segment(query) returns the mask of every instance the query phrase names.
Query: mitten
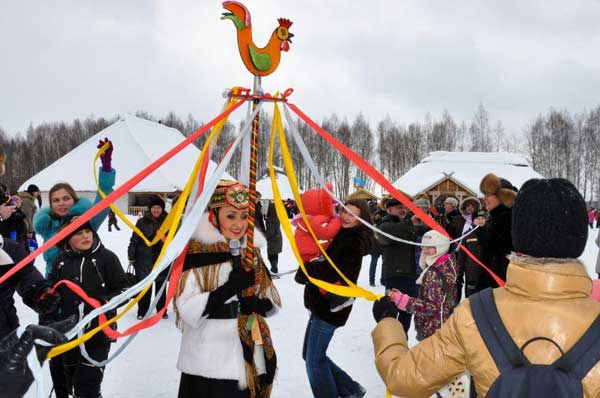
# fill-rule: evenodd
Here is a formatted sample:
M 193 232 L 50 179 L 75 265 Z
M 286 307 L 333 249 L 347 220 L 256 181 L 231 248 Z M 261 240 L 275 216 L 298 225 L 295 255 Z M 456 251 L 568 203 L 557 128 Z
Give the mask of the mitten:
M 219 308 L 229 299 L 241 291 L 254 285 L 255 281 L 255 274 L 253 270 L 247 272 L 242 268 L 235 267 L 232 271 L 227 282 L 210 293 L 207 302 L 203 315 L 208 315 L 210 314 Z
M 39 297 L 37 305 L 38 312 L 41 314 L 50 314 L 55 312 L 58 307 L 60 300 L 60 295 L 56 293 L 49 293 L 49 289 L 45 289 L 43 293 Z
M 399 310 L 406 311 L 408 303 L 409 303 L 410 296 L 401 292 L 400 291 L 396 289 L 392 289 L 389 294 L 390 299 L 396 306 Z
M 105 172 L 109 172 L 112 170 L 111 163 L 112 159 L 113 145 L 111 141 L 107 138 L 104 139 L 106 140 L 100 140 L 98 145 L 97 148 L 100 149 L 104 144 L 108 142 L 110 146 L 109 147 L 100 157 L 100 158 L 102 165 L 102 170 Z
M 253 295 L 251 296 L 243 297 L 239 299 L 240 305 L 240 311 L 242 314 L 249 315 L 253 313 L 256 313 L 264 317 L 273 307 L 273 305 L 269 299 L 265 298 L 259 298 Z

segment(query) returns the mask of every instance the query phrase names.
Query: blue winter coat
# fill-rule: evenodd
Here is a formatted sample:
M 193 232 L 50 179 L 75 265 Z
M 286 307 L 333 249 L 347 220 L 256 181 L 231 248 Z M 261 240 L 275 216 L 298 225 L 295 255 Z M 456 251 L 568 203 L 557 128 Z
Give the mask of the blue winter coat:
M 37 234 L 41 235 L 44 241 L 46 241 L 53 237 L 58 232 L 61 220 L 52 215 L 50 207 L 45 207 L 36 212 L 33 221 L 34 228 Z M 102 200 L 102 197 L 98 192 L 93 203 L 88 198 L 80 198 L 69 211 L 68 215 L 82 215 L 87 211 L 95 204 Z M 107 195 L 113 191 L 116 173 L 114 169 L 109 172 L 104 172 L 100 167 L 99 176 L 99 185 L 101 190 Z M 43 256 L 46 262 L 46 267 L 45 272 L 47 278 L 51 272 L 55 261 L 59 253 L 58 247 L 54 246 L 46 251 Z M 89 221 L 92 227 L 96 232 L 108 215 L 109 209 L 108 207 Z

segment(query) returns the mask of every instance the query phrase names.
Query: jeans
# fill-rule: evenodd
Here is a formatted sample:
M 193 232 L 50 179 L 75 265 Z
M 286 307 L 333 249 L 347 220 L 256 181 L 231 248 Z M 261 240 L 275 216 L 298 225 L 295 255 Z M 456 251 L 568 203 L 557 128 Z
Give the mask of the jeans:
M 371 254 L 371 259 L 369 271 L 369 281 L 370 285 L 374 285 L 375 283 L 376 270 L 377 268 L 378 260 L 381 255 L 379 254 Z
M 385 283 L 386 293 L 392 289 L 396 289 L 403 293 L 408 295 L 414 298 L 417 297 L 418 287 L 417 289 L 416 281 L 413 279 L 405 277 L 393 277 L 391 278 L 386 278 Z M 405 311 L 399 311 L 398 319 L 402 324 L 404 329 L 407 334 L 410 327 L 411 323 L 412 314 Z
M 346 397 L 360 392 L 358 383 L 354 381 L 351 377 L 335 364 L 326 354 L 327 349 L 330 342 L 337 327 L 330 324 L 320 319 L 312 314 L 307 325 L 302 354 L 305 361 L 306 369 L 312 392 L 315 398 L 331 398 Z

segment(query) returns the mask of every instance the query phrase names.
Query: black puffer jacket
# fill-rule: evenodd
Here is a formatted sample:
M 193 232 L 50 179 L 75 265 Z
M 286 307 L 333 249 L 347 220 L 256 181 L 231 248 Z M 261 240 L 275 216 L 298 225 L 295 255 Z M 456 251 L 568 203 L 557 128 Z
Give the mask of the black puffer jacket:
M 371 231 L 362 225 L 354 228 L 341 228 L 327 249 L 327 253 L 342 273 L 350 280 L 356 283 L 360 272 L 363 256 L 369 254 L 373 240 Z M 319 288 L 309 282 L 305 285 L 304 296 L 304 304 L 314 315 L 332 325 L 339 327 L 345 325 L 353 306 L 344 308 L 337 312 L 331 312 L 329 305 L 330 296 L 322 293 Z M 313 277 L 334 284 L 347 285 L 326 260 L 307 263 L 307 271 Z
M 483 228 L 478 228 L 475 232 L 482 251 L 481 258 L 483 263 L 487 266 L 498 276 L 503 280 L 506 280 L 506 273 L 509 262 L 507 257 L 513 250 L 511 230 L 512 218 L 512 209 L 501 204 L 489 212 L 490 218 Z M 488 287 L 499 287 L 488 272 L 484 272 L 481 277 L 478 286 L 478 290 L 482 290 Z
M 49 287 L 49 284 L 39 271 L 31 264 L 29 264 L 0 285 L 0 340 L 19 326 L 19 322 L 15 306 L 14 295 L 15 291 L 20 295 L 24 303 L 38 312 L 37 304 L 40 296 L 45 289 Z M 16 264 L 26 257 L 25 249 L 18 243 L 5 238 L 3 248 L 15 263 L 0 266 L 0 276 L 5 274 Z
M 149 274 L 163 246 L 162 240 L 152 246 L 148 247 L 142 239 L 134 232 L 131 237 L 128 249 L 128 259 L 134 263 L 137 278 L 141 279 Z M 148 240 L 152 241 L 168 214 L 163 211 L 159 218 L 154 218 L 149 210 L 141 219 L 137 221 L 136 226 L 144 235 Z M 166 274 L 160 275 L 166 277 Z
M 118 258 L 114 253 L 104 247 L 95 234 L 93 246 L 88 252 L 77 252 L 70 250 L 61 251 L 49 279 L 52 284 L 64 279 L 77 283 L 91 297 L 103 303 L 127 289 L 128 285 L 124 271 Z M 78 307 L 81 302 L 80 298 L 66 286 L 62 285 L 57 289 L 61 297 L 61 302 L 56 319 L 64 319 L 74 314 L 78 314 Z M 91 306 L 85 305 L 84 314 L 93 310 Z
M 388 278 L 399 277 L 417 278 L 415 252 L 415 246 L 395 241 L 388 238 L 378 233 L 376 237 L 383 247 L 383 276 L 384 280 Z M 382 221 L 378 228 L 382 231 L 395 237 L 414 242 L 417 240 L 417 235 L 414 227 L 411 221 L 407 220 L 401 220 L 398 216 L 387 215 Z

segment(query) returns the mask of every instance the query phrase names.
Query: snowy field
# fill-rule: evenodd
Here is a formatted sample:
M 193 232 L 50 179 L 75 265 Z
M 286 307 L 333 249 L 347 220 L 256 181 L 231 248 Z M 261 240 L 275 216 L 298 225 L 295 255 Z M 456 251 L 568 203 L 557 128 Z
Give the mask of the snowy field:
M 103 384 L 103 397 L 108 398 L 177 397 L 179 374 L 175 366 L 180 342 L 180 331 L 176 328 L 174 313 L 169 309 L 170 318 L 139 334 L 126 351 L 107 367 Z M 276 317 L 269 319 L 273 340 L 278 354 L 279 367 L 272 395 L 275 398 L 312 396 L 301 356 L 302 345 L 308 313 L 303 307 L 302 287 L 294 282 L 293 274 L 284 276 L 275 282 L 283 299 L 283 308 Z M 357 300 L 347 325 L 336 332 L 329 349 L 329 356 L 367 389 L 367 397 L 385 397 L 385 388 L 376 371 L 373 361 L 373 351 L 370 334 L 375 324 L 371 314 L 371 303 L 364 300 Z M 120 257 L 123 267 L 127 266 L 127 248 L 131 232 L 121 224 L 122 231 L 109 233 L 105 222 L 100 231 L 100 235 L 105 245 Z M 594 267 L 598 250 L 594 243 L 598 229 L 591 230 L 587 247 L 582 258 L 591 276 L 596 277 Z M 289 244 L 284 240 L 284 248 L 280 258 L 280 271 L 284 272 L 296 267 Z M 38 317 L 19 301 L 18 310 L 22 324 L 35 323 Z M 135 307 L 119 321 L 119 329 L 123 330 L 137 321 Z M 368 287 L 368 268 L 370 260 L 368 256 L 363 259 L 363 266 L 359 279 L 359 285 Z M 47 364 L 44 368 L 46 387 L 48 397 L 51 383 Z M 31 398 L 35 397 L 35 384 L 25 397 Z M 411 345 L 416 343 L 414 330 L 409 333 Z M 35 262 L 41 271 L 45 267 L 41 258 Z M 379 286 L 374 289 L 381 293 L 384 289 Z M 115 351 L 116 343 L 110 351 Z

